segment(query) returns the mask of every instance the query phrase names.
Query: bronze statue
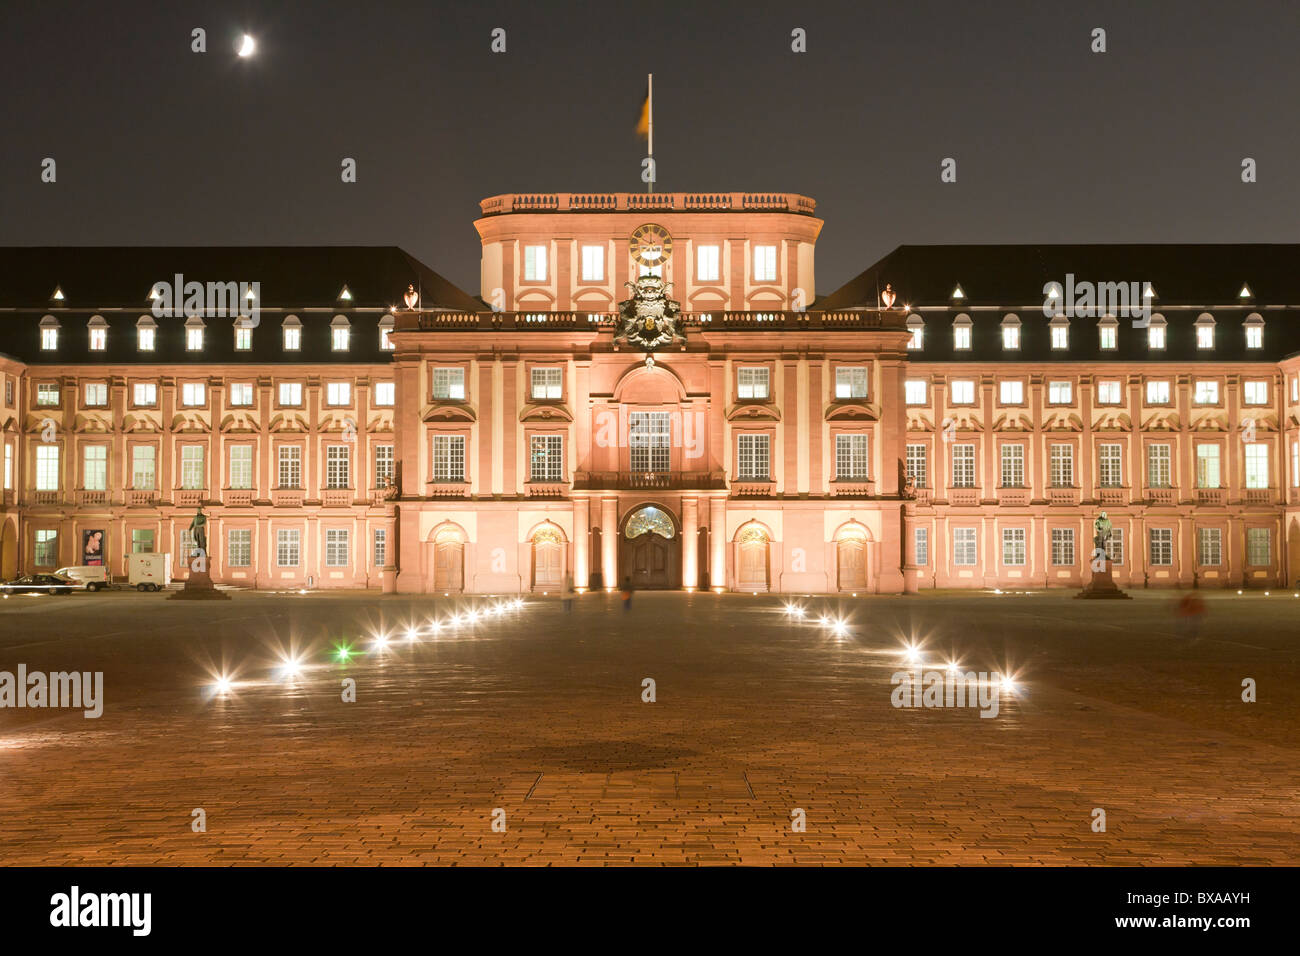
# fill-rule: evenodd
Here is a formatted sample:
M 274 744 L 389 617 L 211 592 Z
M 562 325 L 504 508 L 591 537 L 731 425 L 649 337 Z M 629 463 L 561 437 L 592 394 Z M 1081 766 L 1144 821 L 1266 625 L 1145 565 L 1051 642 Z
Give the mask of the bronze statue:
M 1108 518 L 1106 512 L 1102 511 L 1094 522 L 1094 547 L 1108 552 L 1108 548 L 1112 533 L 1112 523 Z
M 201 550 L 206 554 L 207 550 L 206 545 L 206 528 L 207 518 L 200 504 L 190 524 L 189 528 L 195 548 Z

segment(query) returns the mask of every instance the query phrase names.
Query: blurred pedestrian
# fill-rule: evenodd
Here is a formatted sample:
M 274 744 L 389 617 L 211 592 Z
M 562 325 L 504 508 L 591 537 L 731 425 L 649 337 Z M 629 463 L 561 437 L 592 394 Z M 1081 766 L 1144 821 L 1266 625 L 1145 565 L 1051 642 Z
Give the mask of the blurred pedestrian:
M 1178 620 L 1178 629 L 1181 637 L 1190 640 L 1199 639 L 1202 618 L 1206 612 L 1204 600 L 1193 590 L 1176 602 L 1174 613 Z
M 573 578 L 571 574 L 566 574 L 563 589 L 563 609 L 567 613 L 572 611 L 573 603 L 576 592 Z
M 623 601 L 623 608 L 625 612 L 630 610 L 631 603 L 632 599 L 633 589 L 632 581 L 630 576 L 625 576 L 621 593 Z

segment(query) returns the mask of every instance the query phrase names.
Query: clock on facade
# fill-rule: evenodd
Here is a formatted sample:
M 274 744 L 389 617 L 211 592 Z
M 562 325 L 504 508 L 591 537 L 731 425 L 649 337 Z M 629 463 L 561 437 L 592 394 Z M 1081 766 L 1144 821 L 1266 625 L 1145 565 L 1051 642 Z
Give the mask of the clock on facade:
M 672 246 L 672 238 L 666 229 L 658 224 L 647 223 L 634 230 L 630 237 L 629 248 L 632 258 L 640 265 L 650 267 L 662 265 L 668 261 L 671 256 Z

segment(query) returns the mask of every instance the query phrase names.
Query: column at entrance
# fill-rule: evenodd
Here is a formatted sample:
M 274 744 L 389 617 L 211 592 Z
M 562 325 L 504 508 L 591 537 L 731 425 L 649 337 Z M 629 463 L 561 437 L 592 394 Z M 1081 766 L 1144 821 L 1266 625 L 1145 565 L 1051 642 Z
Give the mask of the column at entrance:
M 726 584 L 725 557 L 726 551 L 725 500 L 721 498 L 710 499 L 709 538 L 711 546 L 710 565 L 710 586 L 716 588 L 724 588 Z
M 573 503 L 573 569 L 572 576 L 576 587 L 587 588 L 589 580 L 589 501 L 585 498 L 574 498 Z
M 601 504 L 602 575 L 604 588 L 613 588 L 618 585 L 617 566 L 618 542 L 617 511 L 617 498 L 603 498 Z
M 682 584 L 684 588 L 691 589 L 698 587 L 699 581 L 698 554 L 698 500 L 694 498 L 682 498 L 681 528 L 682 550 Z

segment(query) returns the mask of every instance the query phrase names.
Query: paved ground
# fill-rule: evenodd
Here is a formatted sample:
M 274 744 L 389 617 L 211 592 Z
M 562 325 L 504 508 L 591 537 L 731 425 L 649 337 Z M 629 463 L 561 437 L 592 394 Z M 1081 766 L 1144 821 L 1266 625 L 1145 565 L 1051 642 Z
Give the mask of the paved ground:
M 626 615 L 614 596 L 585 596 L 569 616 L 550 598 L 408 645 L 401 632 L 408 623 L 467 609 L 471 602 L 348 596 L 238 594 L 229 602 L 196 605 L 133 592 L 0 601 L 0 670 L 103 670 L 107 708 L 98 721 L 65 711 L 0 709 L 0 862 L 8 864 L 293 863 L 297 864 L 546 863 L 963 863 L 1300 863 L 1300 675 L 1296 631 L 1300 600 L 1289 595 L 1213 595 L 1200 637 L 1179 635 L 1167 594 L 1139 593 L 1132 602 L 1078 602 L 1066 594 L 956 595 L 860 600 L 802 599 L 813 613 L 843 614 L 852 628 L 840 641 L 816 624 L 788 624 L 777 597 L 640 593 Z M 970 709 L 898 709 L 889 702 L 903 639 L 923 640 L 928 661 L 957 656 L 968 669 L 1016 671 L 1019 684 L 991 720 Z M 274 674 L 276 651 L 293 646 L 314 665 L 295 683 Z M 370 650 L 365 634 L 394 630 L 392 649 L 331 662 L 335 642 Z M 241 682 L 223 699 L 205 688 L 224 666 Z M 1241 680 L 1258 681 L 1258 703 L 1241 702 Z M 191 810 L 206 811 L 207 833 L 191 831 Z M 340 699 L 345 676 L 356 679 L 356 703 Z M 655 679 L 657 702 L 642 702 L 642 680 Z M 1092 832 L 1094 807 L 1106 810 L 1106 832 Z M 806 812 L 806 832 L 791 830 L 795 808 Z M 505 832 L 492 831 L 493 809 L 504 810 Z

